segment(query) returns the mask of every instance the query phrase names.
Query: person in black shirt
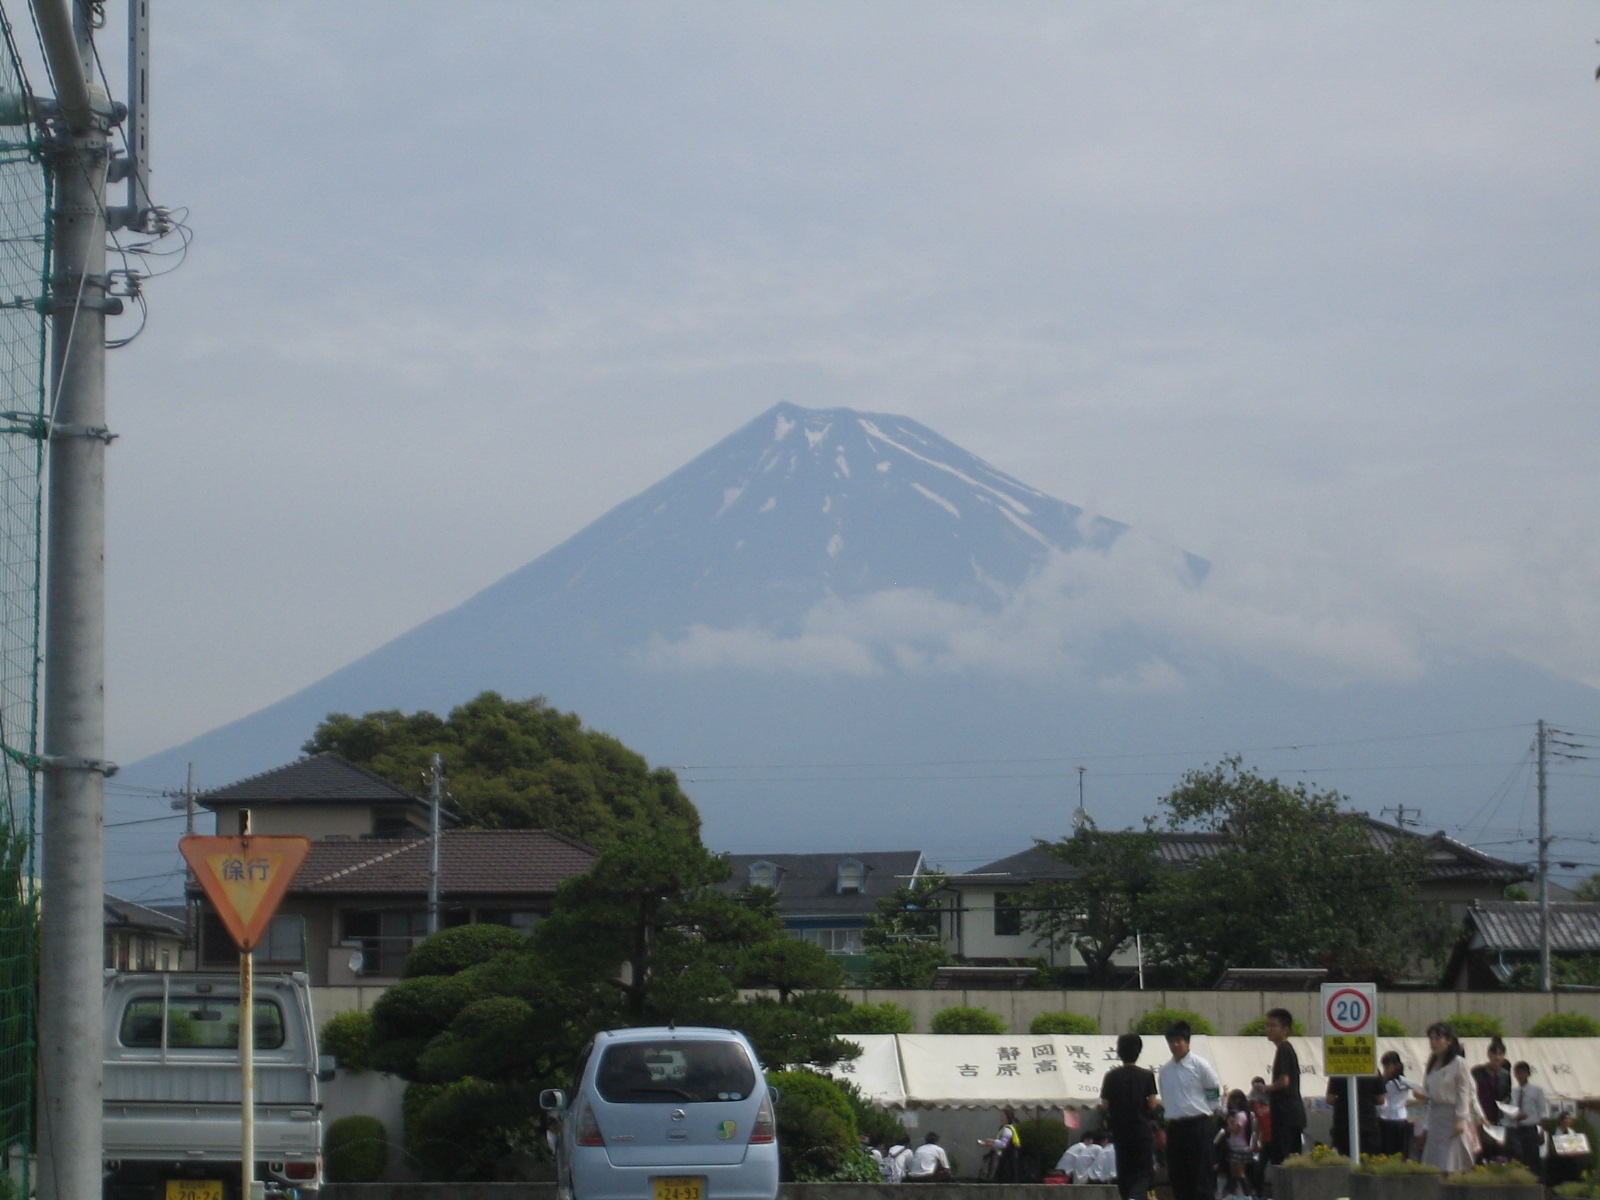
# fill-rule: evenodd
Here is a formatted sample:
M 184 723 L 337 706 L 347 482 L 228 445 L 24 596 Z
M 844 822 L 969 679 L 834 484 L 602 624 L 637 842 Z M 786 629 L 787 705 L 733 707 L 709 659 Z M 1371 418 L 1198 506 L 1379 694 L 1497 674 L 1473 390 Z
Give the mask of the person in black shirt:
M 1269 1158 L 1270 1163 L 1280 1163 L 1301 1150 L 1306 1117 L 1301 1091 L 1300 1067 L 1296 1050 L 1290 1043 L 1293 1015 L 1283 1008 L 1274 1008 L 1266 1014 L 1266 1036 L 1276 1047 L 1268 1089 L 1271 1113 L 1272 1135 Z
M 1381 1075 L 1364 1075 L 1355 1077 L 1358 1104 L 1359 1140 L 1359 1153 L 1370 1155 L 1380 1153 L 1379 1106 L 1385 1098 L 1385 1078 Z M 1329 1077 L 1327 1099 L 1333 1107 L 1333 1118 L 1331 1130 L 1333 1145 L 1339 1154 L 1350 1157 L 1348 1098 L 1351 1081 L 1349 1077 Z
M 1153 1113 L 1157 1103 L 1158 1090 L 1153 1072 L 1135 1065 L 1142 1051 L 1142 1037 L 1131 1033 L 1118 1036 L 1117 1053 L 1122 1065 L 1106 1073 L 1102 1083 L 1101 1106 L 1106 1113 L 1106 1123 L 1111 1133 L 1117 1168 L 1117 1184 L 1122 1200 L 1144 1200 L 1153 1182 L 1154 1128 Z

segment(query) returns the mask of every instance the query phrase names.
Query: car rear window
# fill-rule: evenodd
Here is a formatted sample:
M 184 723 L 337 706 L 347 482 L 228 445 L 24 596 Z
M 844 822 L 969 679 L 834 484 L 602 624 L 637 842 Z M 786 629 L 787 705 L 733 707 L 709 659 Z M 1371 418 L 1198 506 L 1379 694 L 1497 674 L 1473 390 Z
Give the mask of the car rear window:
M 170 999 L 168 1048 L 238 1048 L 239 1002 L 237 998 L 185 997 L 174 996 Z M 135 1048 L 156 1048 L 162 1044 L 162 1000 L 160 996 L 133 998 L 124 1011 L 120 1032 L 122 1045 Z M 257 999 L 254 1005 L 254 1034 L 256 1049 L 274 1050 L 282 1047 L 287 1037 L 282 1009 L 275 1001 Z
M 755 1070 L 745 1049 L 737 1042 L 718 1040 L 673 1040 L 658 1042 L 626 1042 L 605 1047 L 596 1075 L 596 1087 L 601 1098 L 610 1103 L 703 1103 L 739 1101 L 750 1097 L 756 1085 Z

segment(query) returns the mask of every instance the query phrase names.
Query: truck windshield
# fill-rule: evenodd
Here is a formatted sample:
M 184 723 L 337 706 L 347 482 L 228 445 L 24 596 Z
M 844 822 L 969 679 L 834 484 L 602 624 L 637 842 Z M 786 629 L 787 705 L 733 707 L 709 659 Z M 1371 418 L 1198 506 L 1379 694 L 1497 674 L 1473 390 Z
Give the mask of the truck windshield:
M 660 1043 L 628 1042 L 607 1046 L 597 1072 L 596 1083 L 600 1096 L 610 1103 L 703 1103 L 738 1101 L 750 1096 L 755 1086 L 755 1073 L 748 1055 L 739 1043 L 730 1041 L 668 1040 Z
M 170 1019 L 167 1043 L 170 1048 L 238 1048 L 239 1002 L 238 997 L 172 996 L 170 1000 Z M 162 998 L 158 996 L 132 998 L 123 1012 L 119 1039 L 124 1046 L 135 1048 L 158 1048 L 162 1043 Z M 277 1001 L 257 999 L 254 1006 L 254 1032 L 256 1048 L 264 1050 L 273 1050 L 283 1047 L 286 1037 L 283 1013 Z

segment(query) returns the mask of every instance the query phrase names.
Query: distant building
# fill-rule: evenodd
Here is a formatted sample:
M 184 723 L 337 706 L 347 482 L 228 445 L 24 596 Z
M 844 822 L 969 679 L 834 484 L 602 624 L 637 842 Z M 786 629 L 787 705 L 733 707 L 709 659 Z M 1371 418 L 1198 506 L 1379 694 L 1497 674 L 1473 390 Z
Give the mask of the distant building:
M 734 895 L 753 886 L 776 891 L 783 928 L 789 935 L 818 945 L 830 953 L 850 960 L 864 954 L 862 935 L 880 900 L 919 878 L 925 869 L 920 850 L 880 852 L 858 851 L 810 854 L 726 855 L 733 876 L 719 889 Z
M 303 834 L 315 843 L 255 954 L 260 969 L 308 971 L 314 985 L 393 982 L 401 976 L 409 950 L 426 936 L 428 924 L 429 802 L 335 754 L 320 754 L 200 795 L 198 803 L 217 813 L 218 833 L 235 834 L 239 809 L 249 809 L 254 834 Z M 470 923 L 494 923 L 529 931 L 549 910 L 560 882 L 589 870 L 597 852 L 572 838 L 550 830 L 461 830 L 455 817 L 441 813 L 439 890 L 441 928 Z M 215 912 L 194 887 L 190 895 L 199 901 L 198 958 L 201 969 L 230 967 L 238 954 Z
M 1520 967 L 1524 977 L 1532 980 L 1540 962 L 1541 922 L 1538 902 L 1487 900 L 1475 903 L 1465 912 L 1461 936 L 1444 974 L 1446 988 L 1461 991 L 1492 991 L 1506 987 Z M 1549 937 L 1552 959 L 1600 954 L 1600 903 L 1552 901 L 1549 906 Z
M 1054 948 L 1040 943 L 1024 928 L 1025 896 L 1035 884 L 1070 878 L 1074 870 L 1056 860 L 1044 849 L 1036 846 L 964 873 L 949 876 L 945 883 L 943 935 L 948 949 L 960 962 L 994 967 L 1043 957 L 1052 967 L 1083 968 L 1083 962 L 1070 947 Z M 1485 901 L 1498 901 L 1507 886 L 1531 878 L 1525 865 L 1494 858 L 1440 832 L 1426 836 L 1365 816 L 1374 845 L 1385 850 L 1401 839 L 1420 841 L 1427 874 L 1419 886 L 1423 899 L 1440 906 L 1453 922 L 1461 920 L 1472 905 Z M 1158 832 L 1156 853 L 1162 861 L 1176 868 L 1214 855 L 1230 842 L 1226 832 Z M 1134 947 L 1128 947 L 1115 959 L 1115 967 L 1130 973 L 1138 968 Z
M 184 917 L 174 912 L 147 906 L 106 893 L 104 897 L 104 967 L 112 969 L 130 971 L 168 971 L 184 969 L 190 963 L 186 957 L 188 929 Z

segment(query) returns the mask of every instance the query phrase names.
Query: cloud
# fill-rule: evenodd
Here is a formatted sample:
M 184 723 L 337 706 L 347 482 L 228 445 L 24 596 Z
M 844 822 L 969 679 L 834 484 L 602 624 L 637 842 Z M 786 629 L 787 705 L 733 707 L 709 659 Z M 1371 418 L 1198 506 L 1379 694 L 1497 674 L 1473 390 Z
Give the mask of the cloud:
M 1361 680 L 1406 681 L 1427 671 L 1427 645 L 1420 620 L 1400 608 L 1386 608 L 1350 590 L 1326 565 L 1302 564 L 1294 582 L 1261 567 L 1214 570 L 1203 586 L 1194 583 L 1181 552 L 1131 531 L 1107 553 L 1084 551 L 1055 555 L 996 612 L 988 613 L 909 589 L 822 602 L 806 613 L 793 634 L 746 626 L 723 629 L 697 625 L 679 639 L 655 638 L 641 651 L 642 660 L 658 669 L 736 668 L 815 675 L 944 674 L 974 672 L 1019 677 L 1071 673 L 1118 693 L 1181 690 L 1224 661 L 1244 663 L 1302 683 L 1334 685 Z

